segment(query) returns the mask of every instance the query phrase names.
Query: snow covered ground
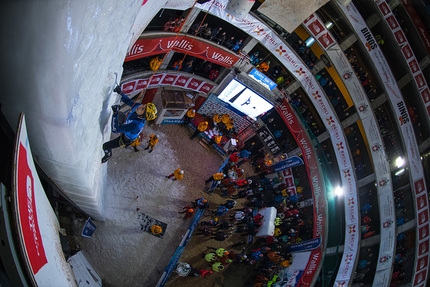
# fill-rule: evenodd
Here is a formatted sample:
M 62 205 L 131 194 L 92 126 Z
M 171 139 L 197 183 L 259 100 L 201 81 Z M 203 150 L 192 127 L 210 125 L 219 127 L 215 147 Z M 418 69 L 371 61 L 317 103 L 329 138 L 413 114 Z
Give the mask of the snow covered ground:
M 208 150 L 199 144 L 198 139 L 190 140 L 192 130 L 178 125 L 145 126 L 145 133 L 156 132 L 160 137 L 160 141 L 151 154 L 143 149 L 146 145 L 142 142 L 139 152 L 124 148 L 113 150 L 113 156 L 108 163 L 108 182 L 106 192 L 106 220 L 102 222 L 96 222 L 97 228 L 91 239 L 81 237 L 77 238 L 81 248 L 94 268 L 104 280 L 104 286 L 155 286 L 157 282 L 178 245 L 190 222 L 184 221 L 178 212 L 196 198 L 208 195 L 204 191 L 204 180 L 217 171 L 223 160 L 214 150 Z M 162 239 L 142 231 L 140 224 L 140 216 L 143 213 L 168 224 L 166 232 Z M 185 170 L 184 179 L 180 181 L 174 181 L 164 178 L 179 167 Z M 222 202 L 224 199 L 217 195 L 213 195 L 209 198 L 214 202 Z M 195 251 L 187 250 L 188 256 L 201 252 L 199 248 Z

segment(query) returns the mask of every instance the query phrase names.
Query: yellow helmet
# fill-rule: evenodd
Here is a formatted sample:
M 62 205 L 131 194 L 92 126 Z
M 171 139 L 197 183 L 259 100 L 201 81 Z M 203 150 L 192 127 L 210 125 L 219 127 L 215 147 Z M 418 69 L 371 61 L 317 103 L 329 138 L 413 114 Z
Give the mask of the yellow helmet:
M 146 105 L 146 119 L 149 121 L 154 120 L 157 116 L 157 109 L 156 107 L 152 102 L 148 102 Z

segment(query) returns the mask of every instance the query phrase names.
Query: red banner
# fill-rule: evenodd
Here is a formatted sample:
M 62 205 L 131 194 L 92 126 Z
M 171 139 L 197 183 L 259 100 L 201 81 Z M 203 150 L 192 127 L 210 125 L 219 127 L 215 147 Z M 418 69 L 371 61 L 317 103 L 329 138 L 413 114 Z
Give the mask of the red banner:
M 324 226 L 326 218 L 325 209 L 325 205 L 324 188 L 322 182 L 321 176 L 318 171 L 318 167 L 317 158 L 311 141 L 297 119 L 286 99 L 284 98 L 281 104 L 276 106 L 276 109 L 301 149 L 303 156 L 303 160 L 305 164 L 308 175 L 312 183 L 312 191 L 314 203 L 314 215 L 313 238 L 321 237 L 321 246 L 313 251 L 312 252 L 305 270 L 298 286 L 310 286 L 318 271 L 321 263 L 324 245 Z
M 148 78 L 142 79 L 131 80 L 122 84 L 122 89 L 126 94 L 130 94 L 134 92 L 138 92 L 149 87 L 150 88 L 161 86 L 174 86 L 188 89 L 207 94 L 213 89 L 214 85 L 206 82 L 202 79 L 196 78 L 186 75 L 182 75 L 177 72 L 168 73 L 156 74 L 151 77 L 148 76 Z
M 26 253 L 34 275 L 48 262 L 46 257 L 38 222 L 36 208 L 35 187 L 33 175 L 32 171 L 28 163 L 27 151 L 21 142 L 19 146 L 18 159 L 17 189 L 18 207 L 19 219 Z
M 208 42 L 203 40 L 185 35 L 177 35 L 169 37 L 153 38 L 149 39 L 145 38 L 139 38 L 130 50 L 125 59 L 125 62 L 129 61 L 154 55 L 167 53 L 171 51 L 179 52 L 205 60 L 229 68 L 231 68 L 240 58 L 234 53 L 227 51 Z
M 414 8 L 410 0 L 401 0 L 402 3 L 413 22 L 420 35 L 421 38 L 424 43 L 427 50 L 427 53 L 430 54 L 430 36 L 420 18 L 420 17 Z

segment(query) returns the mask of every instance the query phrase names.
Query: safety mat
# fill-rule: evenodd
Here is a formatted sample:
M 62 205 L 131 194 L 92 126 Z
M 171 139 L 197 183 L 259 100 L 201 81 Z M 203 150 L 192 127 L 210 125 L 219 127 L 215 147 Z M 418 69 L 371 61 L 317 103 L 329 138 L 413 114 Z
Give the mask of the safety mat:
M 143 213 L 139 213 L 141 214 L 138 214 L 138 218 L 141 230 L 149 233 L 150 234 L 160 238 L 163 238 L 163 236 L 165 233 L 167 226 L 167 224 L 149 216 Z M 159 234 L 155 234 L 151 232 L 151 226 L 153 225 L 155 224 L 161 227 L 162 228 L 162 232 Z

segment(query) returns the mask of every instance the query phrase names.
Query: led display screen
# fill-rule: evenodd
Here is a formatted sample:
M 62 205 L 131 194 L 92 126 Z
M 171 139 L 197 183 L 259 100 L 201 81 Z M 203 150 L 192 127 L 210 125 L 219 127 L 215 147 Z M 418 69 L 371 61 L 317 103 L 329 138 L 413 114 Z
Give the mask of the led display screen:
M 264 113 L 273 108 L 273 105 L 257 94 L 236 80 L 232 80 L 227 86 L 220 94 L 218 97 L 221 100 L 229 104 L 246 115 L 255 120 L 260 115 Z

